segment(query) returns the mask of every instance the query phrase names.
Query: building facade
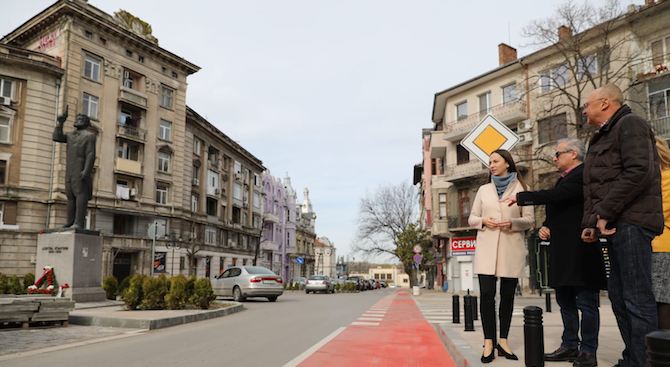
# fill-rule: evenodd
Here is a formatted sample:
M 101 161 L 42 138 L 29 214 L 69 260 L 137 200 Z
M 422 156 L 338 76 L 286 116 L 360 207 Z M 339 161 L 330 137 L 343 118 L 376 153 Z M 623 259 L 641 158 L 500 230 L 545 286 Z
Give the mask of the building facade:
M 317 237 L 315 245 L 315 257 L 316 265 L 315 274 L 322 274 L 334 278 L 338 278 L 337 259 L 337 250 L 332 242 L 326 237 Z
M 316 233 L 315 228 L 316 214 L 314 213 L 311 201 L 309 197 L 309 191 L 306 187 L 303 192 L 304 197 L 302 204 L 296 203 L 296 252 L 290 255 L 290 262 L 295 265 L 292 272 L 292 277 L 308 277 L 314 273 L 315 265 L 315 253 Z M 302 264 L 297 260 L 300 258 L 302 259 Z
M 268 169 L 263 174 L 262 179 L 263 213 L 262 238 L 260 249 L 261 265 L 270 269 L 285 279 L 290 279 L 292 272 L 291 254 L 296 253 L 296 199 L 296 194 L 290 184 L 290 179 L 287 174 L 288 182 L 285 186 L 281 179 L 273 177 Z

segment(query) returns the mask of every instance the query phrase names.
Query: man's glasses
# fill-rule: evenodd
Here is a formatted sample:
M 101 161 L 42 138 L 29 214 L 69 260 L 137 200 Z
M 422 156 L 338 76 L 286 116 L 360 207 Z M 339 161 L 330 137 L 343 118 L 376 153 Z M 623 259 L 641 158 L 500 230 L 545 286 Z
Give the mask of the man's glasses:
M 584 110 L 589 106 L 590 102 L 586 102 L 582 107 L 583 107 L 583 111 Z M 592 102 L 600 101 L 598 100 L 603 100 L 606 98 L 600 98 L 595 100 Z
M 574 150 L 570 149 L 572 150 L 558 151 L 555 153 L 555 157 L 558 159 L 561 154 L 571 152 Z

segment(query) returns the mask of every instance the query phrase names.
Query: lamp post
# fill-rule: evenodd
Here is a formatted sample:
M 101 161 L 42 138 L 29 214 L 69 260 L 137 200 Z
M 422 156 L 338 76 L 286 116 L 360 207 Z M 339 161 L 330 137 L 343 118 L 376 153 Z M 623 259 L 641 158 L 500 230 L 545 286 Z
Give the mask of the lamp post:
M 174 231 L 171 231 L 170 235 L 165 235 L 166 242 L 166 246 L 167 250 L 172 249 L 172 257 L 171 276 L 174 276 L 174 255 L 175 249 L 181 249 L 181 245 L 182 239 L 180 236 L 177 241 L 176 235 Z

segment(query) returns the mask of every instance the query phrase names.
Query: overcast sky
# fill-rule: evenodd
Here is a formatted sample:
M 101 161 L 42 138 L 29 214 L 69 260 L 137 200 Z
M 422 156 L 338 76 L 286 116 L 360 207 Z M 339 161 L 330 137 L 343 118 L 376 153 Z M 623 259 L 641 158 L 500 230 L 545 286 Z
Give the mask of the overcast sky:
M 422 161 L 421 129 L 432 127 L 431 117 L 434 94 L 498 66 L 498 44 L 503 42 L 517 48 L 520 57 L 534 51 L 522 46 L 530 41 L 521 38 L 521 30 L 530 20 L 551 16 L 560 0 L 457 1 L 443 0 L 343 0 L 335 1 L 303 0 L 215 0 L 168 1 L 164 0 L 90 0 L 90 4 L 110 14 L 123 9 L 149 23 L 161 47 L 201 67 L 200 71 L 188 78 L 187 104 L 261 160 L 274 176 L 282 178 L 288 173 L 301 203 L 307 186 L 317 216 L 316 235 L 328 237 L 334 243 L 339 255 L 352 255 L 350 247 L 355 235 L 359 199 L 382 185 L 393 185 L 412 179 L 413 165 Z M 7 34 L 52 4 L 54 0 L 0 1 L 3 15 L 0 25 L 0 35 Z M 630 3 L 642 4 L 642 0 L 621 0 L 624 6 Z M 592 0 L 597 6 L 605 0 Z

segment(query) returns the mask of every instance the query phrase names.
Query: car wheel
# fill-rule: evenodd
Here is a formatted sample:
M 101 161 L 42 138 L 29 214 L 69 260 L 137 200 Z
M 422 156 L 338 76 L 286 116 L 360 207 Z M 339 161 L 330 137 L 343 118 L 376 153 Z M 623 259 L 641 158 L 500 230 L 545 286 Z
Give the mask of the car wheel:
M 275 302 L 277 300 L 277 296 L 272 296 L 274 297 L 268 297 L 268 301 L 271 302 Z
M 234 301 L 238 302 L 242 302 L 247 298 L 243 296 L 240 288 L 238 287 L 240 286 L 235 286 L 233 290 L 233 297 Z
M 332 295 L 333 294 L 335 293 L 335 289 L 333 288 L 331 291 Z
M 308 294 L 311 292 L 309 290 L 305 290 L 305 293 Z

